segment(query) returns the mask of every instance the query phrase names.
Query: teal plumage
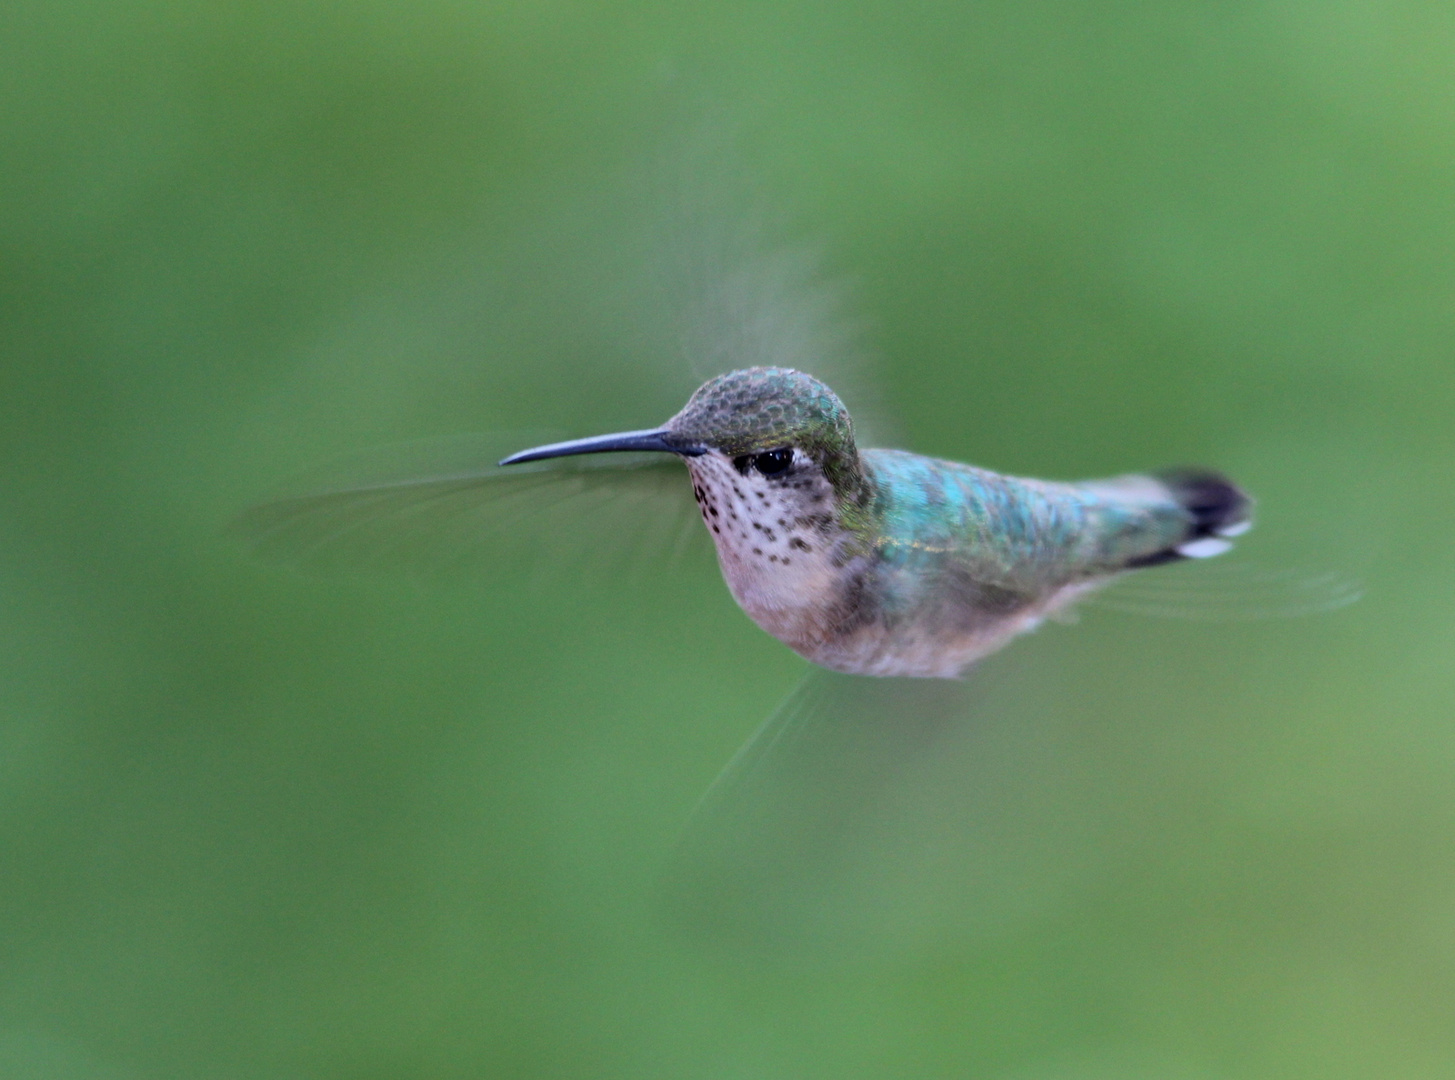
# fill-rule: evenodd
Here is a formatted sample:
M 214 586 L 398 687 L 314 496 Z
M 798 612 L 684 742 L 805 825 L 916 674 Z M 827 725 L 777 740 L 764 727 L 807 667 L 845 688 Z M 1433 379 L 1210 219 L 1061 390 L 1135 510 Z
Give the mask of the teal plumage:
M 1089 484 L 1054 483 L 1006 476 L 975 467 L 899 451 L 870 449 L 861 453 L 876 491 L 873 509 L 881 530 L 880 548 L 889 562 L 912 561 L 926 567 L 937 559 L 955 561 L 977 576 L 1004 586 L 1032 590 L 1122 571 L 1128 563 L 1184 541 L 1190 520 L 1187 511 L 1166 488 L 1140 477 Z

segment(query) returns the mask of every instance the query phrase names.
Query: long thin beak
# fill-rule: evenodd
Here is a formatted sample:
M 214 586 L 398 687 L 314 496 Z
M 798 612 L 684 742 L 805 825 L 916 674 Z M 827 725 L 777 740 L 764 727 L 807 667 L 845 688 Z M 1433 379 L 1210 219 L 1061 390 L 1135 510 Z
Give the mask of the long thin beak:
M 501 460 L 498 465 L 504 466 L 565 456 L 595 453 L 631 451 L 658 451 L 674 453 L 685 456 L 699 456 L 707 451 L 702 447 L 690 445 L 676 445 L 668 442 L 669 433 L 664 430 L 645 430 L 593 437 L 546 445 L 517 452 Z

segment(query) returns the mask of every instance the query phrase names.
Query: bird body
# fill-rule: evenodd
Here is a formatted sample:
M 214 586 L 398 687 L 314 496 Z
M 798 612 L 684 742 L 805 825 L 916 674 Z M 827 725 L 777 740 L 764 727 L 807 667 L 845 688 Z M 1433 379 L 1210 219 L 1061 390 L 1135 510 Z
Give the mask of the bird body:
M 856 674 L 955 677 L 974 662 L 1125 569 L 1128 560 L 1177 544 L 1186 533 L 1186 514 L 1159 484 L 1062 485 L 1022 480 L 901 451 L 865 450 L 861 455 L 870 495 L 860 531 L 850 530 L 790 488 L 784 501 L 735 494 L 749 485 L 695 461 L 688 462 L 710 517 L 726 518 L 715 538 L 724 577 L 739 604 L 762 628 L 821 666 Z
M 663 428 L 542 447 L 510 456 L 503 465 L 583 453 L 649 449 L 681 455 L 726 581 L 740 607 L 763 629 L 822 667 L 860 675 L 952 677 L 1084 594 L 1128 571 L 1168 561 L 1220 554 L 1248 524 L 1249 499 L 1225 479 L 1207 471 L 1181 471 L 1080 483 L 1055 483 L 1014 477 L 903 451 L 857 448 L 849 412 L 827 386 L 807 374 L 784 368 L 755 368 L 729 373 L 707 382 Z

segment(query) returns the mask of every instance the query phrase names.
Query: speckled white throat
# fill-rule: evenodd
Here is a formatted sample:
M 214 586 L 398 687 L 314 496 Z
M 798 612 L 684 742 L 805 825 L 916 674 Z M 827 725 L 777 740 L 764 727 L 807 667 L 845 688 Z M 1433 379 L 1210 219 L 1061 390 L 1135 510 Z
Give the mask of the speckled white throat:
M 765 477 L 752 467 L 740 472 L 727 455 L 715 450 L 686 460 L 703 518 L 712 535 L 724 577 L 736 601 L 761 628 L 801 652 L 810 652 L 823 635 L 825 611 L 834 605 L 842 588 L 842 572 L 834 557 L 842 539 L 834 514 L 833 491 L 829 482 L 799 449 L 794 451 L 794 464 L 783 477 Z

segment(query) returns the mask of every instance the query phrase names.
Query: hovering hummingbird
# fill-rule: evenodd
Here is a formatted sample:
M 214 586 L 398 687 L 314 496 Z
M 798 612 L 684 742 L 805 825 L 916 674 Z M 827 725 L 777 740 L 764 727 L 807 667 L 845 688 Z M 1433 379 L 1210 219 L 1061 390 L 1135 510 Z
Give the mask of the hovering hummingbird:
M 646 450 L 676 455 L 685 464 L 701 515 L 712 536 L 725 580 L 738 604 L 760 627 L 817 665 L 851 675 L 952 677 L 1085 594 L 1131 571 L 1174 561 L 1219 555 L 1251 525 L 1249 497 L 1213 471 L 1184 469 L 1077 483 L 1057 483 L 1005 476 L 980 468 L 897 450 L 858 448 L 849 411 L 829 387 L 808 374 L 788 368 L 757 367 L 717 376 L 699 388 L 679 413 L 659 428 L 551 444 L 511 454 L 501 467 L 583 454 Z
M 590 548 L 633 526 L 690 512 L 689 485 L 735 601 L 761 627 L 818 666 L 721 772 L 689 823 L 672 874 L 682 909 L 716 930 L 750 916 L 755 941 L 761 928 L 822 924 L 828 896 L 844 896 L 844 855 L 856 864 L 855 827 L 874 821 L 876 797 L 952 727 L 978 710 L 969 695 L 983 691 L 983 681 L 957 679 L 978 661 L 1093 592 L 1158 565 L 1217 557 L 1251 526 L 1251 500 L 1216 471 L 1182 469 L 1074 483 L 1024 479 L 898 450 L 859 448 L 849 410 L 827 384 L 790 367 L 761 365 L 709 379 L 662 427 L 533 447 L 486 466 L 474 455 L 457 468 L 403 469 L 256 506 L 239 523 L 260 554 L 303 565 L 367 562 L 425 536 L 452 556 L 492 529 L 512 538 Z M 1359 592 L 1340 578 L 1272 578 L 1265 582 L 1278 596 L 1259 613 L 1288 614 L 1327 609 L 1355 600 Z M 545 528 L 527 528 L 521 517 L 556 513 Z M 1173 604 L 1208 598 L 1183 592 Z

